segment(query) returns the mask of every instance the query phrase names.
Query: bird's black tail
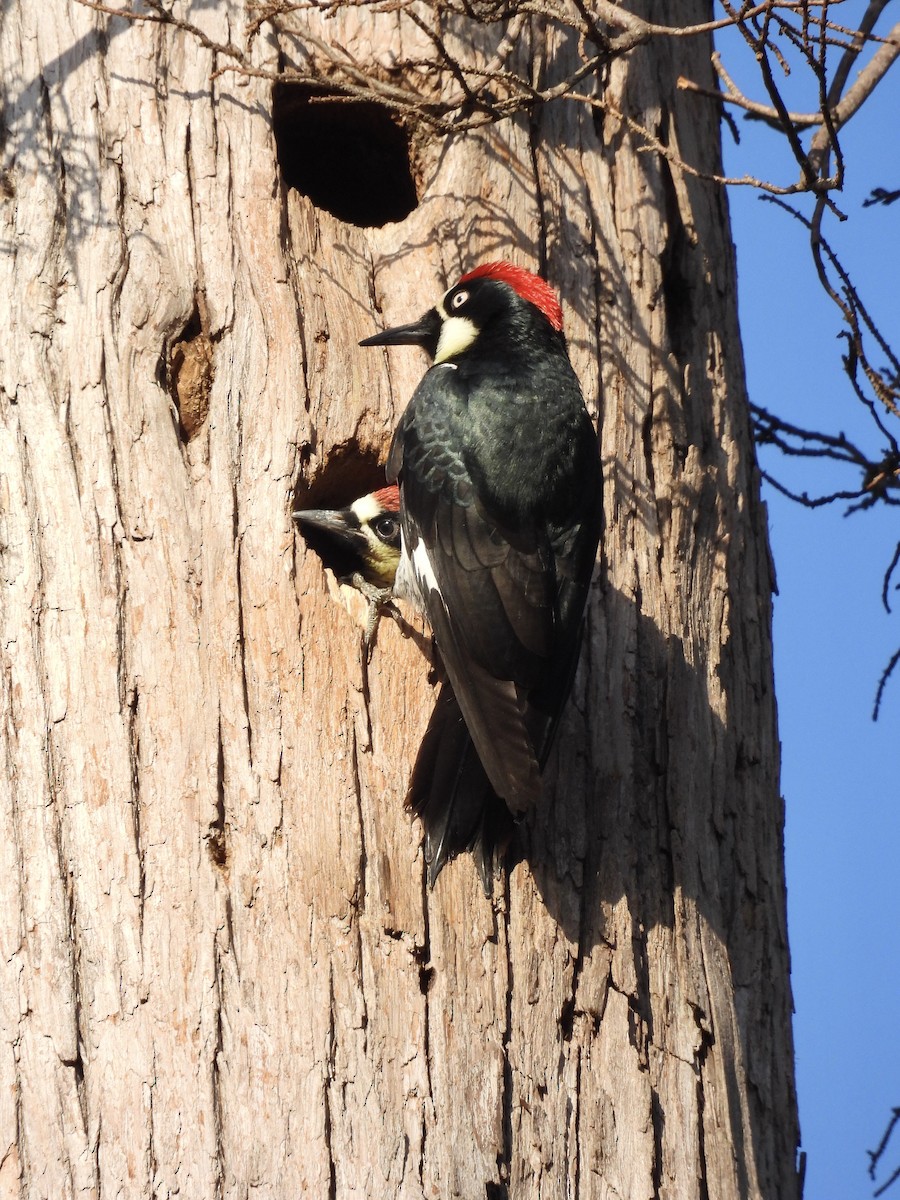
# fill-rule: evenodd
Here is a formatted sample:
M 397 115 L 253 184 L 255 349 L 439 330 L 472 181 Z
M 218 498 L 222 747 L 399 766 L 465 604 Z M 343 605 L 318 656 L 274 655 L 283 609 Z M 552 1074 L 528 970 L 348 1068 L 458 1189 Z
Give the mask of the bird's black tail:
M 433 887 L 444 865 L 463 851 L 472 851 L 486 896 L 492 895 L 494 862 L 503 853 L 511 838 L 514 822 L 508 808 L 492 789 L 467 729 L 451 684 L 444 682 L 418 754 L 407 795 L 407 806 L 422 820 L 425 830 L 425 854 L 429 887 Z
M 433 887 L 443 866 L 464 851 L 472 851 L 486 896 L 492 896 L 495 861 L 503 855 L 511 839 L 516 822 L 506 803 L 493 790 L 469 733 L 450 681 L 444 681 L 418 753 L 406 798 L 407 807 L 422 820 L 425 831 L 424 849 L 429 887 Z M 555 737 L 564 704 L 575 674 L 581 637 L 581 630 L 570 657 L 556 661 L 543 686 L 530 693 L 525 722 L 542 770 Z

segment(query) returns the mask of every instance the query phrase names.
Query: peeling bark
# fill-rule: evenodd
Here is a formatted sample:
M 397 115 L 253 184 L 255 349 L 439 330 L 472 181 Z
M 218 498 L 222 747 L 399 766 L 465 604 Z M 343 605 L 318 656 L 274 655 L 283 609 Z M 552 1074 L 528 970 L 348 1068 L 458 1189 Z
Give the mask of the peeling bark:
M 419 206 L 403 221 L 376 230 L 346 225 L 280 184 L 266 82 L 211 77 L 212 57 L 180 31 L 104 18 L 63 0 L 11 1 L 0 32 L 4 118 L 0 291 L 8 303 L 0 348 L 0 1195 L 31 1197 L 463 1197 L 794 1197 L 797 1136 L 770 621 L 772 576 L 746 406 L 727 209 L 721 192 L 638 148 L 617 118 L 565 102 L 469 136 L 416 145 Z M 291 525 L 294 498 L 374 485 L 393 427 L 425 364 L 413 353 L 358 352 L 358 338 L 421 313 L 462 268 L 496 255 L 542 267 L 563 295 L 573 361 L 599 423 L 605 478 L 605 535 L 576 689 L 547 771 L 546 804 L 520 829 L 521 857 L 489 903 L 467 858 L 454 862 L 427 893 L 418 830 L 401 801 L 433 697 L 421 643 L 384 621 L 364 688 L 358 646 L 365 605 L 328 575 Z M 677 74 L 702 79 L 709 50 L 700 39 L 641 46 L 611 67 L 606 92 L 698 169 L 718 168 L 718 124 L 703 98 L 675 90 Z M 399 33 L 391 18 L 356 9 L 341 15 L 342 43 L 363 62 Z M 515 50 L 540 73 L 575 52 L 548 29 Z M 244 20 L 237 8 L 195 5 L 193 19 L 222 41 Z

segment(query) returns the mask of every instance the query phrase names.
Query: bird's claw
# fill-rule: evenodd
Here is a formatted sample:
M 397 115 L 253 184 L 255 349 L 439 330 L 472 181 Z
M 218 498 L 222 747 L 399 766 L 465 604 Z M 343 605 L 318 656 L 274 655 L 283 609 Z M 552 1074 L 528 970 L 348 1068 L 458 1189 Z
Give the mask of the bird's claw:
M 361 574 L 355 572 L 348 582 L 364 595 L 368 602 L 368 606 L 363 635 L 363 650 L 366 663 L 371 662 L 378 622 L 383 612 L 395 617 L 399 618 L 399 612 L 392 600 L 392 588 L 380 588 L 367 581 Z

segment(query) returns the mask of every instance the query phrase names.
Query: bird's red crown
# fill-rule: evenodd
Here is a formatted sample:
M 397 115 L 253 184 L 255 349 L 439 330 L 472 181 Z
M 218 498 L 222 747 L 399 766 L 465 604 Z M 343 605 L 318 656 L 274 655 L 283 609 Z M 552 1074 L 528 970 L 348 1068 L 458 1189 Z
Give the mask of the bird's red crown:
M 462 276 L 458 282 L 462 283 L 478 278 L 490 278 L 506 283 L 513 288 L 520 297 L 533 304 L 542 312 L 557 331 L 562 331 L 563 321 L 563 313 L 558 297 L 550 285 L 540 277 L 524 268 L 504 261 L 495 261 L 480 265 Z
M 399 487 L 396 485 L 390 485 L 374 492 L 373 496 L 375 500 L 381 507 L 382 511 L 387 512 L 398 512 L 400 507 Z

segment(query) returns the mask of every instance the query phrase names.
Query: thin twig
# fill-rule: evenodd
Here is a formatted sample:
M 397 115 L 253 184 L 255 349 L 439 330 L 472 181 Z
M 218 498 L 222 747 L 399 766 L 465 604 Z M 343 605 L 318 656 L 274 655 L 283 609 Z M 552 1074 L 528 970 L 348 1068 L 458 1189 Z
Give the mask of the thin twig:
M 880 1143 L 876 1150 L 867 1152 L 870 1159 L 870 1164 L 868 1169 L 870 1178 L 874 1182 L 877 1165 L 884 1153 L 895 1128 L 900 1120 L 900 1107 L 896 1107 L 892 1109 L 892 1116 L 883 1135 Z
M 900 661 L 900 649 L 898 649 L 892 657 L 881 675 L 877 689 L 872 717 L 873 721 L 877 721 L 886 686 L 895 669 Z M 900 1167 L 898 1167 L 884 1184 L 879 1187 L 873 1194 L 876 1198 L 882 1195 L 900 1176 Z
M 900 542 L 897 543 L 893 556 L 884 576 L 882 592 L 882 601 L 885 609 L 888 613 L 892 612 L 889 600 L 890 583 L 894 572 L 900 563 Z

